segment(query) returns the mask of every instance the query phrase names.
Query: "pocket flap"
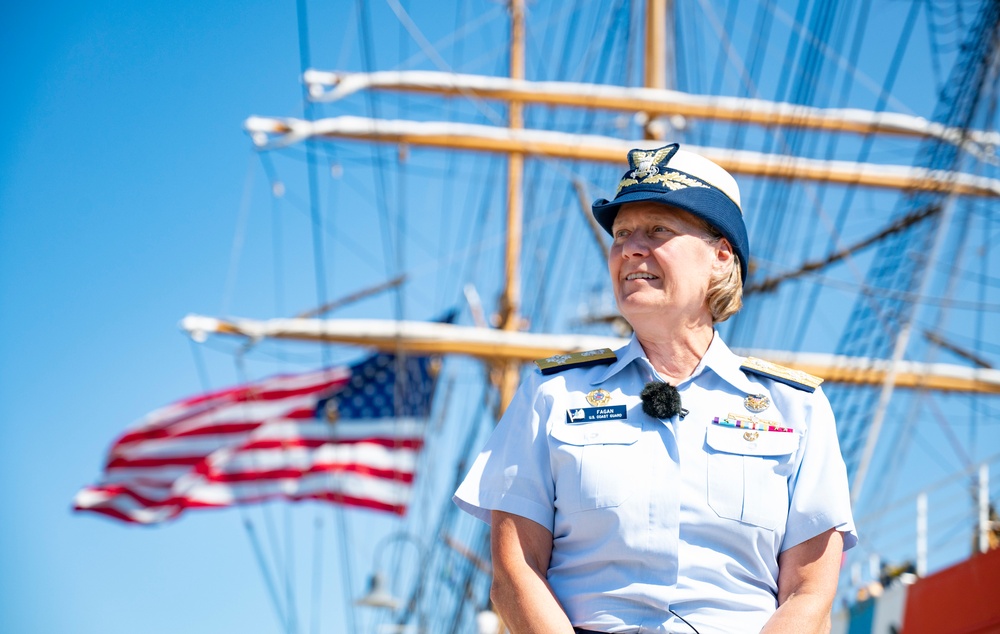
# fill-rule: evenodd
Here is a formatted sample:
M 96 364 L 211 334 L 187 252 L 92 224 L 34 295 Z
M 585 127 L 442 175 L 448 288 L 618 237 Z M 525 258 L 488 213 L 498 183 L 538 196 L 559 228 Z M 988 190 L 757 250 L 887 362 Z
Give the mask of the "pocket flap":
M 617 421 L 580 424 L 563 424 L 554 426 L 551 432 L 553 438 L 564 443 L 574 445 L 615 444 L 626 445 L 635 443 L 639 438 L 641 432 L 640 428 L 617 422 Z
M 790 454 L 797 448 L 799 441 L 799 434 L 794 432 L 758 431 L 722 426 L 713 424 L 708 426 L 706 441 L 709 447 L 717 451 L 733 454 L 759 456 L 773 456 Z

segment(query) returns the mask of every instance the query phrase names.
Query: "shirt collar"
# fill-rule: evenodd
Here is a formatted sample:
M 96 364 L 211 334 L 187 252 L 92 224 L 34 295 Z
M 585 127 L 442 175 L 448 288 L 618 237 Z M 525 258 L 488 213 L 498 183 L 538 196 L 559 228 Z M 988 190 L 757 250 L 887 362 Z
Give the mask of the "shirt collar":
M 708 349 L 689 379 L 682 383 L 689 382 L 706 370 L 710 370 L 724 380 L 745 393 L 751 394 L 759 391 L 759 387 L 752 383 L 740 368 L 743 358 L 732 352 L 716 331 Z M 609 380 L 633 362 L 638 360 L 647 368 L 651 369 L 642 347 L 634 333 L 626 346 L 615 351 L 617 359 L 591 382 L 596 385 Z
M 732 352 L 716 330 L 709 348 L 691 377 L 688 381 L 692 380 L 706 370 L 710 370 L 718 376 L 739 390 L 747 394 L 759 392 L 759 387 L 752 383 L 740 368 L 744 358 Z
M 613 363 L 605 368 L 604 372 L 597 375 L 591 383 L 595 385 L 605 382 L 620 372 L 634 361 L 638 359 L 645 359 L 645 354 L 640 344 L 633 333 L 628 344 L 622 348 L 614 351 L 618 359 Z

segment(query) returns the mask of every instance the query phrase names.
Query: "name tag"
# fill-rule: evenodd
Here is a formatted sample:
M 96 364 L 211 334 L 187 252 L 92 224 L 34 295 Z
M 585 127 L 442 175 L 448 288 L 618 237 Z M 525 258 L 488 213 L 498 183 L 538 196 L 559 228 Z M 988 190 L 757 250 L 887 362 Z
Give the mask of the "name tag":
M 599 421 L 627 419 L 627 409 L 625 405 L 615 405 L 617 406 L 599 407 L 577 408 L 567 410 L 567 422 L 570 424 L 575 424 Z

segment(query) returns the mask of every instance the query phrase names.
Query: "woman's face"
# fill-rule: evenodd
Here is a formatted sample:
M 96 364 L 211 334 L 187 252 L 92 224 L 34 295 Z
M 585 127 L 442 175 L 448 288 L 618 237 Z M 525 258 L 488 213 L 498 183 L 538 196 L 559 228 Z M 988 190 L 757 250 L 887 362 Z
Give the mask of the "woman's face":
M 725 271 L 733 256 L 729 242 L 723 238 L 714 241 L 698 218 L 683 210 L 653 202 L 635 202 L 622 205 L 613 224 L 613 244 L 609 256 L 609 270 L 617 304 L 623 316 L 635 325 L 634 319 L 650 313 L 666 317 L 696 315 L 711 318 L 706 299 L 707 289 L 714 273 Z

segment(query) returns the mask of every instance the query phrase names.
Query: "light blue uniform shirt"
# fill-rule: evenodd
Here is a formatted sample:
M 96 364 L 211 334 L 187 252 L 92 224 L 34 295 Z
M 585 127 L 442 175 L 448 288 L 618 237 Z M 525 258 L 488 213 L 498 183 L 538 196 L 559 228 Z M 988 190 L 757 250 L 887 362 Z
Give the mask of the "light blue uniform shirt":
M 691 633 L 691 629 L 667 610 L 672 609 L 704 633 L 758 632 L 776 608 L 778 553 L 833 528 L 843 532 L 847 549 L 857 544 L 846 475 L 829 402 L 820 389 L 813 393 L 740 371 L 743 358 L 734 355 L 717 334 L 693 375 L 677 386 L 687 416 L 661 420 L 644 414 L 640 394 L 647 381 L 660 380 L 634 336 L 613 364 L 570 369 L 544 377 L 538 370 L 525 380 L 453 499 L 462 509 L 489 523 L 491 510 L 501 510 L 533 520 L 553 532 L 553 545 L 547 580 L 574 626 L 606 632 Z M 732 414 L 750 417 L 743 400 L 749 395 L 764 395 L 771 403 L 757 418 L 792 431 L 761 431 L 756 434 L 712 422 Z M 585 397 L 599 388 L 611 393 L 605 408 L 595 408 Z M 601 409 L 613 413 L 610 419 L 594 420 Z

